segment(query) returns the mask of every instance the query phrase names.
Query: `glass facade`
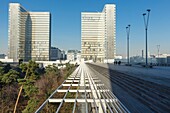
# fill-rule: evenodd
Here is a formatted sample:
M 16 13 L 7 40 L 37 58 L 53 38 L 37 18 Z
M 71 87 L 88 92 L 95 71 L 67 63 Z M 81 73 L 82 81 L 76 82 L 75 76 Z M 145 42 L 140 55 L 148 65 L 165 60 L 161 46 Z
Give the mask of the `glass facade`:
M 81 15 L 81 42 L 82 58 L 84 58 L 86 60 L 90 60 L 102 62 L 105 60 L 103 59 L 114 59 L 115 53 L 116 52 L 115 43 L 116 34 L 115 27 L 115 5 L 113 4 L 106 4 L 102 12 L 82 12 Z
M 19 59 L 23 59 L 25 61 L 33 60 L 38 61 L 47 61 L 49 60 L 51 40 L 51 26 L 50 24 L 51 20 L 51 16 L 49 12 L 29 12 L 24 9 L 20 4 L 16 3 L 10 3 L 9 8 L 9 37 L 8 48 L 9 46 L 8 52 L 8 56 L 13 59 L 17 62 Z

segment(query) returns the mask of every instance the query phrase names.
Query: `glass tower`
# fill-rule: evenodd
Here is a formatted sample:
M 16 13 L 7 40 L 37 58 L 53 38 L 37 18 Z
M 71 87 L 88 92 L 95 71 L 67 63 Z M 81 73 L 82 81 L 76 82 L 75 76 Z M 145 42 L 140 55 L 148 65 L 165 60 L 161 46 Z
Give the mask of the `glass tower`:
M 38 61 L 47 61 L 49 60 L 51 40 L 51 26 L 50 24 L 51 20 L 51 16 L 49 12 L 29 12 L 23 8 L 20 4 L 16 3 L 10 3 L 9 6 L 9 21 L 8 40 L 8 57 L 14 60 L 14 62 L 18 62 L 20 58 L 21 59 L 25 61 L 33 60 Z
M 102 62 L 106 59 L 114 59 L 116 52 L 115 40 L 116 38 L 116 19 L 115 21 L 116 16 L 115 14 L 116 10 L 115 7 L 117 7 L 113 4 L 106 4 L 104 7 L 102 12 L 82 12 L 81 15 L 81 46 L 82 58 L 84 58 L 84 60 L 91 60 L 95 61 Z

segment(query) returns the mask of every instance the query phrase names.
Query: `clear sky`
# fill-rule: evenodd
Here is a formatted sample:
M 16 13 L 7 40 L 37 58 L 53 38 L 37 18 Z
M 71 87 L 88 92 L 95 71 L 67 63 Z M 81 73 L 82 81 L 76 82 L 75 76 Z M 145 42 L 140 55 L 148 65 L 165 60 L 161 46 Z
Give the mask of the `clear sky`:
M 8 43 L 8 6 L 10 2 L 18 2 L 29 11 L 47 11 L 51 12 L 52 18 L 52 41 L 51 39 L 52 46 L 58 47 L 65 50 L 72 49 L 81 49 L 81 12 L 101 12 L 105 4 L 112 3 L 116 4 L 116 42 L 117 54 L 126 55 L 126 29 L 125 29 L 128 24 L 131 24 L 130 43 L 130 55 L 141 55 L 141 50 L 144 49 L 145 51 L 145 37 L 144 24 L 142 14 L 149 8 L 151 9 L 149 25 L 148 36 L 148 40 L 149 52 L 152 54 L 157 54 L 157 49 L 156 45 L 160 45 L 160 53 L 170 53 L 170 0 L 0 0 L 0 53 L 7 53 Z

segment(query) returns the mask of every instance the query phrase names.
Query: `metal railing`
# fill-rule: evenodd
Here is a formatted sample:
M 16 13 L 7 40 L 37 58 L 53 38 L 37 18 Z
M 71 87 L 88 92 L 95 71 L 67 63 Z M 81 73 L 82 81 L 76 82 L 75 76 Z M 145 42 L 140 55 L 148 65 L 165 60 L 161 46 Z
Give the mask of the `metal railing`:
M 63 103 L 74 103 L 72 110 L 72 113 L 78 112 L 77 110 L 78 108 L 81 112 L 92 113 L 108 113 L 106 112 L 113 113 L 129 113 L 129 112 L 126 107 L 122 104 L 110 90 L 106 88 L 102 82 L 98 78 L 95 72 L 94 71 L 96 70 L 88 69 L 90 68 L 85 65 L 87 64 L 80 64 L 80 66 L 58 87 L 43 104 L 39 107 L 35 113 L 39 113 L 44 107 L 47 103 L 58 103 L 59 105 L 56 111 L 56 113 L 58 113 L 61 109 L 63 105 Z M 64 96 L 61 98 L 56 98 L 52 96 L 57 95 L 57 93 L 64 93 Z M 70 98 L 66 98 L 68 94 L 69 93 L 75 93 L 75 96 L 74 96 Z M 65 86 L 69 87 L 66 89 L 61 89 Z M 71 89 L 71 87 L 74 87 L 74 89 Z M 79 104 L 80 106 L 76 105 Z M 47 105 L 50 106 L 50 104 Z

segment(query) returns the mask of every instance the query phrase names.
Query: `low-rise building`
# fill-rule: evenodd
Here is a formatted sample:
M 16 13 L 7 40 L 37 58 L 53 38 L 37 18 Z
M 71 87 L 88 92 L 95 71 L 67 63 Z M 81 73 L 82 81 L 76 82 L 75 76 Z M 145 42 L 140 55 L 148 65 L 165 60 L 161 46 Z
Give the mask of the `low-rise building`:
M 157 63 L 161 65 L 164 64 L 170 64 L 170 57 L 169 59 L 170 55 L 170 54 L 160 54 L 156 56 Z
M 50 54 L 50 60 L 53 61 L 60 60 L 61 58 L 61 50 L 60 49 L 55 47 L 51 47 Z
M 76 61 L 81 62 L 81 51 L 78 51 L 76 55 Z
M 6 55 L 5 58 L 0 58 L 0 61 L 6 63 L 13 63 L 14 62 L 13 59 L 9 59 Z
M 0 59 L 5 59 L 5 56 L 7 55 L 3 54 L 0 54 Z
M 71 61 L 75 61 L 76 60 L 76 56 L 77 50 L 68 50 L 67 53 L 67 60 Z
M 167 56 L 167 64 L 170 64 L 170 56 Z
M 61 60 L 66 60 L 66 54 L 64 50 L 61 50 Z
M 76 61 L 81 62 L 81 51 L 75 50 L 68 50 L 67 55 L 67 60 L 72 61 Z

